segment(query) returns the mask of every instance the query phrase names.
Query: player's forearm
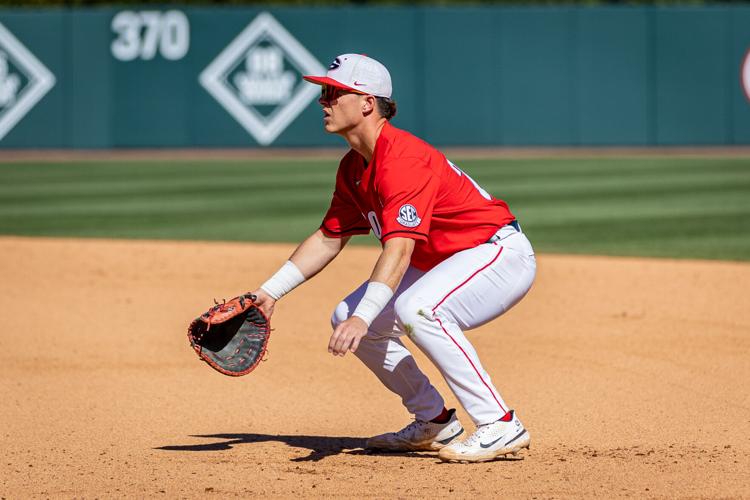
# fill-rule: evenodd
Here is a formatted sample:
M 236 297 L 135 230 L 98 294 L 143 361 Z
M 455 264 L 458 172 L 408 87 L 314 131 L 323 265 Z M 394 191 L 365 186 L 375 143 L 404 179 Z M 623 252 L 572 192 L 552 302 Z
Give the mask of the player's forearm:
M 290 258 L 279 270 L 260 287 L 266 294 L 274 300 L 278 300 L 308 279 L 314 276 L 330 263 L 347 243 L 349 238 L 330 238 L 324 235 L 319 229 L 299 245 Z
M 321 230 L 317 230 L 297 247 L 289 259 L 300 271 L 304 275 L 305 279 L 309 279 L 318 273 L 323 269 L 339 254 L 350 238 L 349 237 L 339 238 L 335 238 L 327 237 Z
M 415 242 L 413 239 L 405 238 L 393 238 L 385 242 L 384 248 L 376 264 L 370 279 L 371 282 L 377 282 L 386 284 L 395 292 L 409 265 Z
M 351 316 L 360 318 L 369 327 L 375 319 L 382 311 L 393 296 L 401 281 L 409 265 L 414 246 L 414 240 L 405 238 L 394 238 L 386 242 L 383 250 L 376 264 L 364 295 Z

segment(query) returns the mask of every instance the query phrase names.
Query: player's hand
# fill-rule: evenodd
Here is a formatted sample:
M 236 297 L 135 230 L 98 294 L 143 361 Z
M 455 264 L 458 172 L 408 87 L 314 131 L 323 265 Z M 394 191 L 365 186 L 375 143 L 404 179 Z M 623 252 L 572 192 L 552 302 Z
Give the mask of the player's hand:
M 258 307 L 266 316 L 266 318 L 270 319 L 274 311 L 276 301 L 270 296 L 261 288 L 260 288 L 250 293 L 256 296 L 255 303 Z
M 344 356 L 347 351 L 355 352 L 359 345 L 361 339 L 367 334 L 368 328 L 367 324 L 360 317 L 353 316 L 338 325 L 335 329 L 330 339 L 328 347 L 328 352 L 338 356 Z

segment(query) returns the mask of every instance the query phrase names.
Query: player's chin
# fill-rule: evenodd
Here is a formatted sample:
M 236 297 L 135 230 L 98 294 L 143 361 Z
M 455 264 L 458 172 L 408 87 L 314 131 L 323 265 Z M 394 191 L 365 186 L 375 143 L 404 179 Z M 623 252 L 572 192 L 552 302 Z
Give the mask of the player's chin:
M 325 117 L 323 121 L 323 126 L 325 131 L 329 133 L 336 133 L 338 132 L 340 127 L 337 127 L 333 122 L 330 117 Z

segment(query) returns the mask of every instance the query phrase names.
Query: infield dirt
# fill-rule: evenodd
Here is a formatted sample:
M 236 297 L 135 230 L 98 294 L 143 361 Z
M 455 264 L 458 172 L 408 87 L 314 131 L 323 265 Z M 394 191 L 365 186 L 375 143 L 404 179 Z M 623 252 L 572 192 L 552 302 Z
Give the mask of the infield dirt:
M 259 284 L 285 260 L 293 248 L 288 245 L 0 238 L 0 306 L 5 315 L 0 336 L 1 439 L 0 498 L 229 497 L 472 497 L 477 498 L 750 497 L 750 299 L 750 263 L 627 259 L 540 255 L 537 282 L 527 298 L 506 315 L 468 334 L 500 392 L 517 411 L 532 435 L 532 448 L 521 457 L 481 464 L 442 464 L 433 453 L 380 454 L 363 451 L 366 436 L 400 428 L 411 419 L 395 396 L 387 392 L 353 355 L 336 359 L 327 353 L 330 314 L 337 301 L 367 277 L 378 251 L 368 247 L 349 247 L 331 267 L 278 303 L 267 359 L 253 374 L 236 379 L 222 376 L 199 361 L 186 342 L 186 325 L 216 298 L 230 298 Z M 416 359 L 452 406 L 457 403 L 434 368 L 416 351 Z M 459 409 L 461 420 L 471 431 L 470 419 Z

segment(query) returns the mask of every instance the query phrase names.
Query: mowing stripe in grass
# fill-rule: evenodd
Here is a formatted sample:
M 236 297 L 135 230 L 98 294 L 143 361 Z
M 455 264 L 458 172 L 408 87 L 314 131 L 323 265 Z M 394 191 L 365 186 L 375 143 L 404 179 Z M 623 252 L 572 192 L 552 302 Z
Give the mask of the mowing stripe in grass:
M 337 164 L 333 161 L 255 161 L 206 161 L 38 163 L 0 163 L 0 234 L 97 237 L 278 241 L 298 241 L 317 228 L 331 198 Z M 737 158 L 636 158 L 469 160 L 456 162 L 488 191 L 509 202 L 538 251 L 750 260 L 750 159 Z M 357 238 L 355 244 L 374 244 L 374 238 Z

